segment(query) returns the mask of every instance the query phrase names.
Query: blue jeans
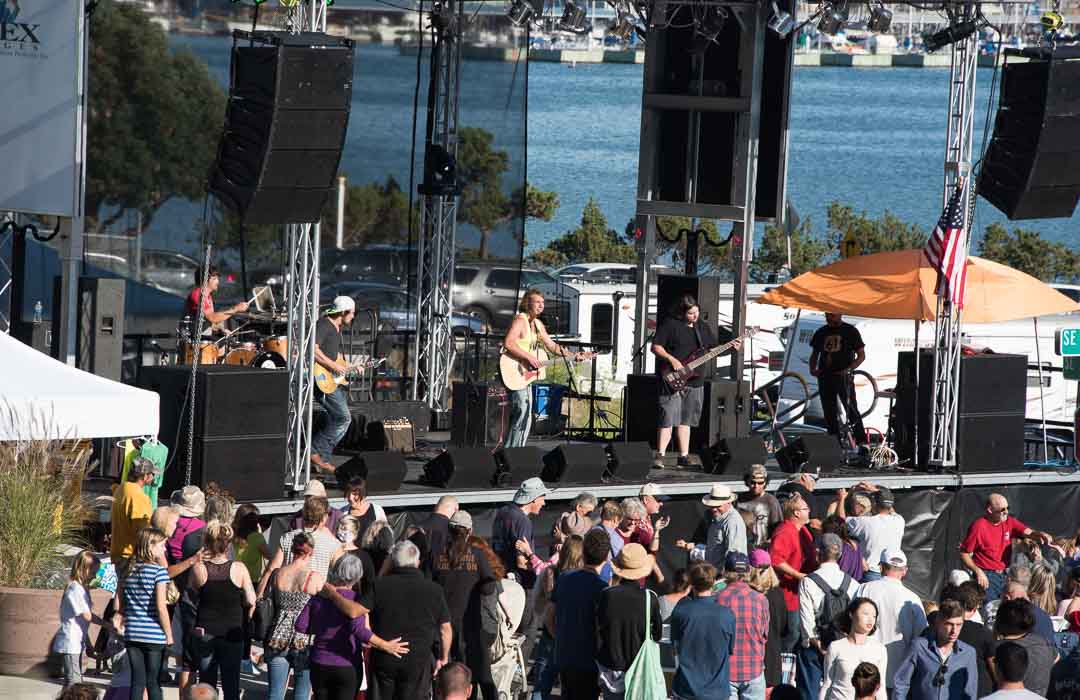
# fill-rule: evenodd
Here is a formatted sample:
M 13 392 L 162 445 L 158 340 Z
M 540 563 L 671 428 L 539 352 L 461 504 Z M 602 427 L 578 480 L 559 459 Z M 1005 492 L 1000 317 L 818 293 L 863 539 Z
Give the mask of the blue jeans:
M 864 573 L 862 578 L 861 583 L 866 583 L 872 581 L 879 580 L 882 578 L 882 574 L 868 569 Z
M 319 394 L 318 399 L 328 414 L 327 422 L 320 431 L 312 437 L 312 450 L 325 460 L 329 461 L 335 448 L 347 431 L 351 422 L 351 415 L 348 408 L 347 392 L 343 387 L 332 394 Z
M 1006 576 L 1005 572 L 998 572 L 983 570 L 988 580 L 988 586 L 981 612 L 985 620 L 988 619 L 989 606 L 991 602 L 999 600 L 1004 592 L 1006 581 Z
M 509 419 L 510 423 L 509 432 L 505 447 L 524 447 L 531 427 L 532 417 L 532 386 L 515 391 L 508 391 L 511 407 Z
M 802 700 L 817 700 L 823 679 L 823 657 L 814 647 L 804 647 L 800 644 L 796 654 L 796 683 Z
M 297 665 L 298 652 L 293 651 L 282 653 L 272 650 L 267 650 L 265 661 L 268 669 L 268 700 L 284 700 L 286 695 L 289 673 L 296 665 L 303 667 L 294 671 L 294 700 L 309 700 L 311 693 L 310 673 L 307 661 L 307 653 L 302 654 L 303 658 Z
M 542 631 L 534 650 L 532 670 L 533 678 L 533 687 L 532 700 L 547 700 L 550 696 L 558 672 L 554 662 L 555 643 L 553 638 L 546 631 Z
M 729 700 L 764 700 L 766 688 L 764 673 L 747 682 L 730 682 L 730 693 Z

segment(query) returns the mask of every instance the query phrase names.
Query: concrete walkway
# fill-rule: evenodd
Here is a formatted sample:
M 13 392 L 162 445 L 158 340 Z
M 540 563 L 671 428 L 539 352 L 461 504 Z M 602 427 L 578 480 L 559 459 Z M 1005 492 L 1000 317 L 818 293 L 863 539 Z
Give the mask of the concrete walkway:
M 48 679 L 7 676 L 0 676 L 0 700 L 54 700 L 60 692 L 62 688 L 60 679 Z M 243 675 L 241 679 L 241 697 L 245 700 L 264 700 L 267 696 L 266 675 L 253 676 Z M 102 688 L 102 693 L 109 685 L 109 674 L 99 675 L 84 673 L 84 682 L 94 683 Z M 164 700 L 179 700 L 178 688 L 174 685 L 163 687 Z

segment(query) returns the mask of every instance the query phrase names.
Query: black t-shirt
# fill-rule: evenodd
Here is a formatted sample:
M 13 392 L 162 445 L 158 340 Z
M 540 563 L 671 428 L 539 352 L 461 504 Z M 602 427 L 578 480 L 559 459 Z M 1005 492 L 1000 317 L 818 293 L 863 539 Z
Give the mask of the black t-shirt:
M 682 361 L 694 351 L 700 348 L 706 350 L 716 345 L 714 335 L 708 325 L 699 321 L 692 327 L 687 325 L 685 321 L 669 318 L 661 324 L 654 337 L 653 344 L 663 347 L 669 354 Z M 656 371 L 659 376 L 671 370 L 671 364 L 662 358 L 656 357 Z M 703 385 L 703 378 L 697 377 L 687 381 L 688 386 L 694 387 Z
M 323 353 L 329 357 L 336 359 L 341 352 L 341 335 L 339 331 L 330 320 L 329 318 L 324 317 L 317 322 L 315 332 L 315 340 L 316 344 Z
M 811 347 L 819 353 L 818 368 L 824 372 L 834 372 L 846 369 L 855 361 L 856 352 L 864 347 L 864 343 L 857 329 L 848 323 L 842 323 L 836 327 L 825 325 L 818 329 L 811 338 Z
M 988 659 L 993 659 L 997 644 L 991 631 L 986 626 L 967 619 L 963 625 L 958 638 L 975 649 L 977 656 L 978 678 L 978 697 L 982 698 L 994 692 L 994 685 L 989 672 Z M 939 616 L 939 611 L 934 611 L 927 617 L 929 627 L 933 627 Z
M 450 622 L 450 613 L 443 589 L 437 584 L 425 578 L 423 572 L 415 568 L 394 568 L 388 575 L 375 579 L 373 607 L 370 618 L 372 631 L 384 639 L 393 639 L 399 637 L 410 644 L 410 652 L 399 659 L 380 651 L 372 651 L 372 662 L 375 667 L 391 668 L 412 667 L 432 663 L 432 656 L 438 645 L 440 625 Z

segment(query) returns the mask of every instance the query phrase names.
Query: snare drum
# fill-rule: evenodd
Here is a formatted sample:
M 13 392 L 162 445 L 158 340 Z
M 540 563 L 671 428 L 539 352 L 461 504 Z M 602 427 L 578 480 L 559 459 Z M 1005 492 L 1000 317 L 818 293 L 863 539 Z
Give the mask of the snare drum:
M 222 354 L 219 348 L 213 341 L 204 340 L 197 343 L 198 350 L 199 364 L 202 365 L 217 364 Z M 183 364 L 193 364 L 193 344 L 189 342 L 182 342 L 180 346 L 180 352 Z
M 256 344 L 252 342 L 237 343 L 225 356 L 224 363 L 231 365 L 249 365 L 258 354 Z
M 286 336 L 282 335 L 280 336 L 272 336 L 263 340 L 262 345 L 262 350 L 271 353 L 275 353 L 283 358 L 287 356 L 288 341 Z

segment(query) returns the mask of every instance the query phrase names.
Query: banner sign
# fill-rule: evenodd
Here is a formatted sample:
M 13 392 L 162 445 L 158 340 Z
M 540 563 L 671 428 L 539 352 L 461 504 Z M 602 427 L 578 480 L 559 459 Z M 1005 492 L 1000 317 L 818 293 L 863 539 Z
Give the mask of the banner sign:
M 82 36 L 82 0 L 0 0 L 0 162 L 4 171 L 0 181 L 0 210 L 72 217 L 76 211 L 77 178 L 78 78 L 81 59 L 79 40 Z

